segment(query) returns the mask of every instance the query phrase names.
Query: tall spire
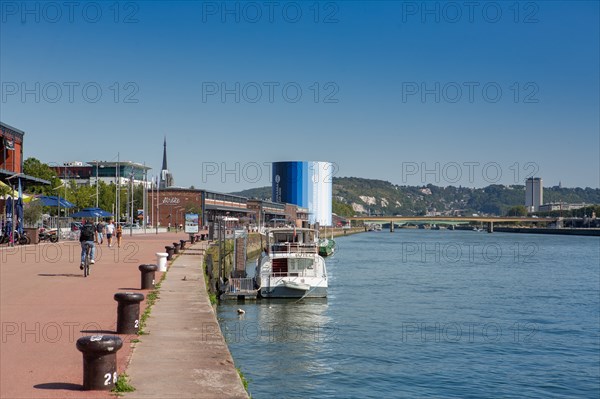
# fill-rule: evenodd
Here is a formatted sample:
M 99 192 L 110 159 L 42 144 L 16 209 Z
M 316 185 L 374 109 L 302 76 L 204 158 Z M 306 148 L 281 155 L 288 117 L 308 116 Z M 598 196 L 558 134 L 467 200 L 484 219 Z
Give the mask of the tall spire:
M 174 185 L 174 180 L 172 175 L 169 171 L 167 165 L 167 152 L 166 135 L 164 141 L 163 148 L 164 146 L 163 154 L 162 171 L 161 169 L 160 180 L 159 185 L 161 189 L 163 189 Z
M 167 152 L 166 135 L 164 138 L 164 144 L 163 157 L 162 166 L 162 170 L 168 170 L 167 165 Z

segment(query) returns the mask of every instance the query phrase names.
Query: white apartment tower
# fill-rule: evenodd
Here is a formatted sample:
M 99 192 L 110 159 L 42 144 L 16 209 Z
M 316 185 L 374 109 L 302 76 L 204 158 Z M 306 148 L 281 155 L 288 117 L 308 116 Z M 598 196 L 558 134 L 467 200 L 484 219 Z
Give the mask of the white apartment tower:
M 526 183 L 525 206 L 529 212 L 534 212 L 539 211 L 540 204 L 543 204 L 543 185 L 542 178 L 532 178 L 534 177 L 526 179 Z

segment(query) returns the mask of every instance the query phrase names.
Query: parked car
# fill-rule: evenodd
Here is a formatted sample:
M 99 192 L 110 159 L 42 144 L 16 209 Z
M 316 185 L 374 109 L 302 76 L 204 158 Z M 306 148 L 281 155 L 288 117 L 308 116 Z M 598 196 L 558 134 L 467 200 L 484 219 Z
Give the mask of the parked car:
M 71 222 L 71 231 L 79 231 L 81 229 L 82 225 L 82 223 L 80 222 Z
M 140 229 L 140 226 L 137 224 L 133 224 L 127 223 L 129 224 L 123 224 L 123 227 L 122 225 L 123 230 L 130 229 Z

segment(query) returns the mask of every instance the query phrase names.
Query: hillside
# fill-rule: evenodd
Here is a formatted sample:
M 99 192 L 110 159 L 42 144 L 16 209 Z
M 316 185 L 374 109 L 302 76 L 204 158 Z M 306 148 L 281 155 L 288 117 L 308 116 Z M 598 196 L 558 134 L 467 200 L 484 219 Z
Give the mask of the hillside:
M 453 187 L 455 186 L 441 187 L 430 185 L 417 187 L 413 186 L 398 186 L 386 181 L 351 177 L 333 178 L 333 192 L 334 208 L 344 204 L 350 205 L 356 214 L 407 215 L 422 215 L 433 210 L 444 213 L 450 213 L 454 211 L 460 211 L 464 213 L 480 213 L 502 215 L 511 207 L 524 204 L 525 190 L 524 185 L 492 185 L 482 188 Z M 544 192 L 544 203 L 556 202 L 600 204 L 600 189 L 545 187 Z M 271 187 L 261 187 L 238 192 L 233 194 L 254 198 L 270 200 L 271 194 Z

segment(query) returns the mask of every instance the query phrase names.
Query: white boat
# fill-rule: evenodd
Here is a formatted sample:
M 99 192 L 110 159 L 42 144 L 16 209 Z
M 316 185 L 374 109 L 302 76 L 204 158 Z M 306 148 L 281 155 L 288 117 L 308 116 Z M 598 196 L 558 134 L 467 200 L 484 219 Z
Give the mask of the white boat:
M 266 242 L 263 252 L 257 262 L 255 277 L 259 292 L 262 297 L 269 298 L 322 298 L 327 296 L 327 276 L 325 260 L 318 254 L 318 232 L 313 229 L 286 227 L 280 228 L 267 229 L 263 238 Z

